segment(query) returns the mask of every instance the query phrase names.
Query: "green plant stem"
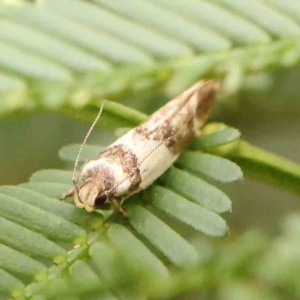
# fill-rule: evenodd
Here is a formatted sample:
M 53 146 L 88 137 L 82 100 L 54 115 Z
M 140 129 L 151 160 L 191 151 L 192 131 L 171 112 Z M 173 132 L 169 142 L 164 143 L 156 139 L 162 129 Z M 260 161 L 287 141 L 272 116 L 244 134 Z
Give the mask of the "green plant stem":
M 97 125 L 98 127 L 102 127 L 112 129 L 123 127 L 132 127 L 137 125 L 143 122 L 148 116 L 138 111 L 118 103 L 106 100 L 103 101 L 104 107 L 103 112 Z M 89 105 L 85 107 L 80 110 L 69 107 L 61 109 L 58 111 L 61 112 L 65 115 L 74 119 L 80 120 L 91 124 L 95 118 L 99 108 L 101 101 L 96 101 L 100 104 L 96 105 Z
M 248 177 L 267 184 L 286 190 L 286 191 L 300 195 L 300 165 L 289 160 L 267 151 L 251 145 L 243 140 L 239 140 L 228 145 L 209 150 L 210 153 L 225 157 L 237 163 L 242 169 L 245 175 Z

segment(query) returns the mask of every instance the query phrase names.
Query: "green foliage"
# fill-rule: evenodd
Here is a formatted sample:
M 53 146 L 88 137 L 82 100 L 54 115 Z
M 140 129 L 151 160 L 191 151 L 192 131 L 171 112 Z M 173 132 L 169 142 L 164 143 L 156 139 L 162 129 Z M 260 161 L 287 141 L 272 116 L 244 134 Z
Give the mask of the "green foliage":
M 9 292 L 15 299 L 23 299 L 39 297 L 43 299 L 59 299 L 72 295 L 76 299 L 90 297 L 97 294 L 100 300 L 106 297 L 126 299 L 145 299 L 149 296 L 161 298 L 179 294 L 185 291 L 206 290 L 208 282 L 217 280 L 222 282 L 234 276 L 239 264 L 251 255 L 263 256 L 259 239 L 259 249 L 246 246 L 242 247 L 243 243 L 232 250 L 226 250 L 224 254 L 215 254 L 216 266 L 203 266 L 203 253 L 176 230 L 165 214 L 195 229 L 212 236 L 221 236 L 227 233 L 227 223 L 217 214 L 231 210 L 231 203 L 228 197 L 221 191 L 207 182 L 205 178 L 211 178 L 212 174 L 211 169 L 215 171 L 214 180 L 230 182 L 241 178 L 241 171 L 235 164 L 225 159 L 198 151 L 220 152 L 226 157 L 224 149 L 229 148 L 240 142 L 238 131 L 220 124 L 210 124 L 203 129 L 204 135 L 195 139 L 191 145 L 191 150 L 186 151 L 174 166 L 146 191 L 126 200 L 124 204 L 129 216 L 128 222 L 112 215 L 106 210 L 89 213 L 77 208 L 71 203 L 58 201 L 59 195 L 70 188 L 71 171 L 45 170 L 34 173 L 29 182 L 15 187 L 7 186 L 0 187 L 1 241 L 1 268 L 4 279 L 1 288 L 5 293 Z M 80 144 L 66 147 L 60 151 L 61 157 L 67 161 L 74 161 Z M 83 151 L 82 162 L 89 156 L 98 153 L 101 147 L 89 144 Z M 233 251 L 230 255 L 235 260 L 227 262 L 228 251 Z M 197 163 L 199 158 L 202 162 L 200 169 Z M 224 267 L 228 275 L 222 277 Z M 170 272 L 172 266 L 178 270 Z M 278 285 L 285 284 L 279 279 Z M 196 176 L 199 171 L 202 177 Z M 260 258 L 264 264 L 265 258 Z M 259 265 L 258 270 L 264 269 Z
M 224 78 L 223 95 L 231 95 L 238 91 L 247 81 L 247 74 L 267 71 L 272 68 L 291 67 L 299 61 L 299 42 L 298 37 L 300 33 L 299 18 L 299 4 L 294 2 L 284 5 L 279 1 L 249 1 L 239 4 L 232 1 L 215 0 L 211 2 L 200 0 L 184 1 L 128 0 L 124 6 L 122 1 L 94 1 L 46 0 L 41 3 L 3 6 L 0 22 L 0 90 L 2 97 L 0 112 L 2 116 L 13 114 L 39 111 L 44 108 L 53 109 L 85 107 L 96 102 L 95 98 L 109 97 L 110 99 L 123 100 L 125 96 L 136 97 L 138 93 L 154 94 L 161 90 L 171 96 L 176 95 L 200 78 L 207 77 Z M 263 83 L 260 79 L 259 84 L 252 85 L 252 89 L 262 88 Z
M 69 275 L 75 261 L 78 266 L 80 260 L 89 258 L 98 266 L 104 277 L 104 291 L 112 285 L 112 289 L 118 291 L 118 284 L 127 285 L 141 276 L 141 284 L 155 273 L 155 281 L 161 276 L 167 280 L 169 272 L 162 260 L 167 260 L 169 264 L 185 269 L 198 264 L 199 256 L 191 244 L 183 237 L 161 216 L 160 211 L 195 229 L 212 236 L 221 236 L 227 233 L 227 224 L 217 213 L 231 210 L 231 202 L 225 194 L 205 181 L 188 171 L 189 163 L 182 159 L 178 165 L 181 169 L 173 167 L 155 184 L 149 189 L 126 201 L 124 205 L 129 217 L 128 222 L 111 215 L 104 211 L 88 213 L 66 202 L 58 202 L 59 195 L 70 188 L 71 171 L 47 170 L 37 172 L 31 177 L 30 182 L 15 187 L 7 186 L 0 187 L 1 235 L 2 249 L 0 253 L 3 272 L 9 272 L 7 282 L 4 291 L 12 291 L 12 295 L 18 298 L 42 295 L 59 279 L 69 281 Z M 225 170 L 231 177 L 225 178 L 227 182 L 240 179 L 242 175 L 240 170 L 235 164 L 209 154 L 208 162 L 214 170 Z M 60 156 L 68 160 L 74 160 L 80 145 L 63 148 Z M 24 284 L 34 277 L 37 282 L 30 285 L 22 293 L 17 289 L 25 276 Z M 97 146 L 88 145 L 84 150 L 81 159 L 101 149 Z M 210 168 L 204 168 L 199 171 L 204 176 L 211 175 Z M 81 262 L 92 276 L 96 277 L 88 264 Z M 231 131 L 226 129 L 223 135 L 229 132 L 224 143 L 232 141 L 229 136 Z M 136 270 L 133 277 L 127 275 L 129 270 Z M 126 294 L 121 287 L 120 295 L 123 300 Z M 57 265 L 46 269 L 52 260 Z M 197 154 L 197 151 L 187 151 L 187 155 Z M 205 135 L 206 140 L 212 144 L 214 137 L 212 133 L 212 141 Z M 219 176 L 214 178 L 223 181 L 225 177 Z M 125 265 L 116 269 L 115 264 Z M 68 252 L 75 244 L 79 246 Z M 190 186 L 187 191 L 184 183 Z M 63 287 L 61 293 L 67 293 Z M 206 157 L 201 158 L 205 164 Z M 56 297 L 47 295 L 48 299 Z M 125 274 L 128 280 L 123 281 Z M 11 279 L 9 274 L 15 274 Z M 88 287 L 90 283 L 85 281 Z

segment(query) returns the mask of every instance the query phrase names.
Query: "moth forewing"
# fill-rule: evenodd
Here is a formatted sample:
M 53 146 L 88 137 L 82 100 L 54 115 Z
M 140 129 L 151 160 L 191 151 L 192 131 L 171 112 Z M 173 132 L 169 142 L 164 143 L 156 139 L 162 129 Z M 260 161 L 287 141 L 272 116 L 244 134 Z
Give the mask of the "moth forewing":
M 120 204 L 122 200 L 139 191 L 146 188 L 172 165 L 179 155 L 185 149 L 192 137 L 199 134 L 201 128 L 208 116 L 213 104 L 218 83 L 212 80 L 207 81 L 200 81 L 177 97 L 172 100 L 149 117 L 147 121 L 129 131 L 84 165 L 80 172 L 79 176 L 82 182 L 81 187 L 75 184 L 75 188 L 63 196 L 63 199 L 73 194 L 76 205 L 90 211 L 106 202 L 112 203 L 115 211 L 126 215 Z

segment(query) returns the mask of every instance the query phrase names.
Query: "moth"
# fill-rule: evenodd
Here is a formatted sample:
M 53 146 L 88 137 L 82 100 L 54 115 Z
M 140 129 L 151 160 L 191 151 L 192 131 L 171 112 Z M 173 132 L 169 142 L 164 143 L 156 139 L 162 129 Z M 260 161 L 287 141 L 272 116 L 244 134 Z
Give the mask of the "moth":
M 74 188 L 64 194 L 61 199 L 73 196 L 76 205 L 90 212 L 106 203 L 110 203 L 114 211 L 126 217 L 126 213 L 121 204 L 126 198 L 146 188 L 169 168 L 188 145 L 192 137 L 198 135 L 212 108 L 218 85 L 217 81 L 209 80 L 207 81 L 200 81 L 156 111 L 145 122 L 129 131 L 93 158 L 85 163 L 76 178 L 76 169 L 81 149 L 76 160 L 73 178 Z M 97 121 L 102 111 L 103 106 L 88 133 L 82 147 Z

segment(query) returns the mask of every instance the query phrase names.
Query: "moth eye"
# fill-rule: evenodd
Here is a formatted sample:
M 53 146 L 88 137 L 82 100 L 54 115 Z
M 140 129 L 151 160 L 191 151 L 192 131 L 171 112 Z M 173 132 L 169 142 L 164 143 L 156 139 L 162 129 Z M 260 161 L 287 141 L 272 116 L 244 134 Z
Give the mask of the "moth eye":
M 107 196 L 104 192 L 103 194 L 98 195 L 96 199 L 95 200 L 95 205 L 96 207 L 99 206 L 103 205 L 105 202 L 107 198 Z

